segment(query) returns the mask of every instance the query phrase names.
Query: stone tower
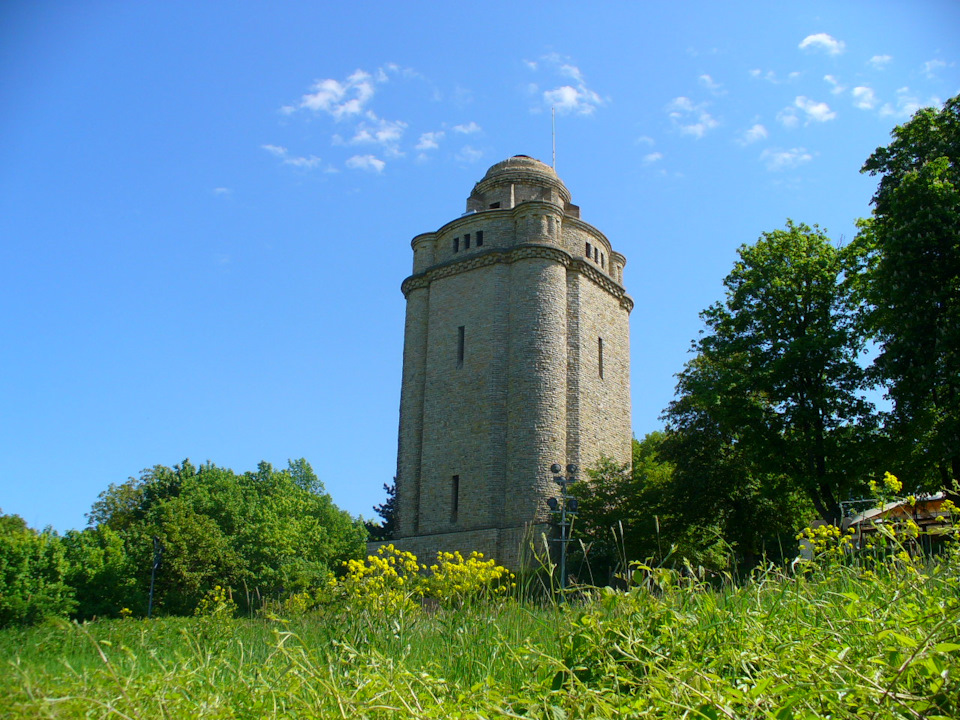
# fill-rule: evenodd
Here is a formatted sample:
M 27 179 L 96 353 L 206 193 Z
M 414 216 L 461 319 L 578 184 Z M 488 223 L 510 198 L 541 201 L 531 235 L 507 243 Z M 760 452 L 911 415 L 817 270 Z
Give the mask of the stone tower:
M 413 238 L 413 274 L 402 283 L 406 313 L 396 490 L 397 544 L 428 560 L 439 550 L 480 551 L 506 565 L 517 566 L 520 547 L 531 526 L 549 520 L 545 499 L 558 493 L 549 469 L 553 462 L 590 467 L 602 454 L 624 464 L 631 459 L 631 423 L 628 316 L 634 304 L 623 288 L 624 259 L 599 230 L 582 221 L 569 192 L 550 166 L 522 154 L 492 166 L 467 198 L 466 213 L 435 231 Z

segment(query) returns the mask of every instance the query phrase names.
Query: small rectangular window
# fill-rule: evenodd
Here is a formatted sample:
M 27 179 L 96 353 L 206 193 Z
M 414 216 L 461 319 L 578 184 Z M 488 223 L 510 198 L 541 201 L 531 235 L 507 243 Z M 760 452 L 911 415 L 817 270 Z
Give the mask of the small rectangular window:
M 500 202 L 494 202 L 489 205 L 489 209 L 498 209 L 502 206 Z
M 476 234 L 476 246 L 478 247 L 482 247 L 483 245 L 483 231 L 477 231 Z
M 451 492 L 451 522 L 456 523 L 458 518 L 459 502 L 460 480 L 459 475 L 452 475 Z
M 605 267 L 605 257 L 604 253 L 601 253 L 600 258 L 600 264 L 602 268 Z
M 457 367 L 461 368 L 464 362 L 465 346 L 465 326 L 459 326 L 458 329 L 457 363 Z
M 591 245 L 588 241 L 586 244 L 586 257 L 589 259 L 591 257 L 592 251 Z
M 466 249 L 470 249 L 471 235 L 468 233 L 464 235 L 464 248 Z
M 598 370 L 600 379 L 603 379 L 604 375 L 604 347 L 602 338 L 598 338 Z
M 459 245 L 460 241 L 459 237 L 457 237 L 453 239 L 453 252 L 456 253 L 459 251 Z
M 599 262 L 599 251 L 597 247 L 594 247 L 594 260 L 595 262 Z

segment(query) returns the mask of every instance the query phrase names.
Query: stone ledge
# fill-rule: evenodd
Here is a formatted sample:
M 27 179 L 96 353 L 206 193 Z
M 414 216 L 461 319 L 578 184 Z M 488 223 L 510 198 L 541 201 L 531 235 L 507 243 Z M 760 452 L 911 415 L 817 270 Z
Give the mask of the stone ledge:
M 633 309 L 634 303 L 623 287 L 589 263 L 579 258 L 575 258 L 566 251 L 553 246 L 534 244 L 528 244 L 505 249 L 494 248 L 473 254 L 467 258 L 449 261 L 436 265 L 421 273 L 410 276 L 401 284 L 401 290 L 406 298 L 413 290 L 427 287 L 436 280 L 470 271 L 479 268 L 502 263 L 511 264 L 520 260 L 536 258 L 552 260 L 566 267 L 579 272 L 619 300 L 620 304 L 629 312 Z

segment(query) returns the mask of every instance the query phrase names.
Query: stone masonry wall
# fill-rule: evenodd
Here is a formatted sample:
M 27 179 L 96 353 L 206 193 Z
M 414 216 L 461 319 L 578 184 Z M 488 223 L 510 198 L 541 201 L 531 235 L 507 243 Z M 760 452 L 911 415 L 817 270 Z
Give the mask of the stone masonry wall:
M 632 303 L 620 284 L 624 259 L 598 230 L 564 211 L 570 196 L 551 169 L 536 160 L 515 158 L 494 166 L 472 194 L 467 206 L 476 211 L 414 239 L 414 273 L 402 284 L 407 301 L 397 480 L 398 544 L 431 561 L 437 550 L 478 551 L 516 568 L 531 537 L 540 535 L 549 519 L 544 499 L 558 492 L 548 468 L 553 462 L 592 465 L 602 454 L 629 463 L 631 451 L 628 318 Z M 476 247 L 477 232 L 482 232 L 483 245 Z M 495 199 L 502 207 L 486 210 Z

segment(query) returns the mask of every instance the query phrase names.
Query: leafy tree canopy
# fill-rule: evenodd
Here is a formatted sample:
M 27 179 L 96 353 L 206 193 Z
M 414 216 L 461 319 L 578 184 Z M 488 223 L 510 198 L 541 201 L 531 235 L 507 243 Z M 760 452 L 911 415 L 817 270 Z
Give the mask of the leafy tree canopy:
M 701 313 L 706 329 L 692 347 L 696 355 L 678 376 L 677 397 L 665 411 L 671 461 L 684 458 L 685 472 L 711 478 L 721 492 L 732 493 L 755 484 L 762 495 L 769 495 L 770 483 L 782 484 L 779 497 L 791 497 L 791 490 L 801 491 L 823 519 L 839 518 L 839 501 L 862 481 L 865 471 L 859 449 L 874 423 L 873 407 L 863 398 L 868 382 L 860 362 L 864 344 L 856 323 L 857 315 L 850 278 L 857 265 L 856 248 L 836 247 L 821 229 L 788 221 L 785 229 L 764 233 L 756 244 L 741 246 L 738 261 L 724 282 L 727 297 Z M 700 457 L 700 467 L 689 460 Z
M 865 259 L 860 289 L 869 308 L 865 327 L 879 343 L 880 351 L 874 365 L 879 377 L 887 383 L 895 408 L 896 431 L 910 448 L 918 470 L 933 470 L 946 488 L 960 479 L 960 95 L 947 101 L 941 110 L 929 108 L 918 111 L 909 122 L 895 128 L 891 144 L 877 149 L 864 164 L 862 172 L 880 176 L 872 219 L 863 223 L 857 241 Z

